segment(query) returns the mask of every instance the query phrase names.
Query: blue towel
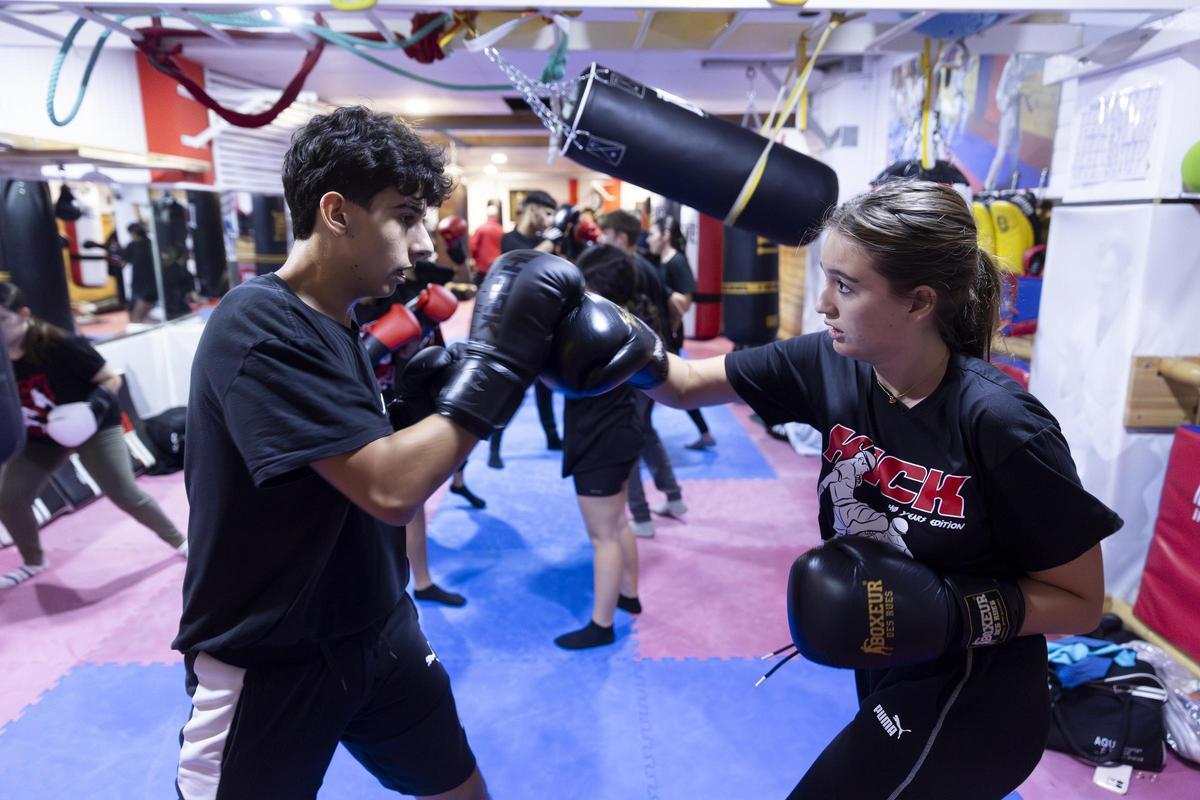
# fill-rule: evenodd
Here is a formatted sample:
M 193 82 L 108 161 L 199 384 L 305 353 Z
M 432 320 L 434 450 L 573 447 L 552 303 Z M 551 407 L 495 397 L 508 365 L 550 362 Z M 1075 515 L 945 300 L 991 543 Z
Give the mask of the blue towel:
M 1078 636 L 1047 642 L 1048 660 L 1052 664 L 1063 687 L 1068 688 L 1105 677 L 1113 663 L 1126 668 L 1133 667 L 1136 661 L 1136 650 L 1111 642 Z

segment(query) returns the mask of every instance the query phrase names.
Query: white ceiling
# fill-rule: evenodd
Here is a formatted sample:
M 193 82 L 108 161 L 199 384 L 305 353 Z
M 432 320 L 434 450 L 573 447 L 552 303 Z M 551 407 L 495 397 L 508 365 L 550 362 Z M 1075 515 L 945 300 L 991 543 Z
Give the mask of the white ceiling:
M 908 9 L 1004 11 L 1003 23 L 965 41 L 974 52 L 1067 52 L 1095 44 L 1164 12 L 1188 6 L 1189 0 L 1035 0 L 990 3 L 967 0 L 873 0 L 816 0 L 773 7 L 764 0 L 727 0 L 685 3 L 671 0 L 596 2 L 549 3 L 547 7 L 583 9 L 571 13 L 566 75 L 573 78 L 594 61 L 692 101 L 710 112 L 741 115 L 747 109 L 747 62 L 768 61 L 778 66 L 759 69 L 754 84 L 757 109 L 765 114 L 777 93 L 765 72 L 782 79 L 801 36 L 825 21 L 830 7 L 870 10 L 833 33 L 825 50 L 826 58 L 918 51 L 923 38 L 915 33 L 894 35 L 918 21 Z M 444 118 L 466 115 L 494 117 L 497 135 L 513 114 L 502 98 L 517 91 L 454 91 L 434 88 L 374 66 L 331 43 L 306 82 L 305 92 L 331 104 L 360 103 L 433 122 L 452 135 L 485 135 L 490 127 L 479 120 L 460 128 Z M 214 70 L 275 89 L 287 84 L 303 59 L 307 44 L 281 24 L 259 39 L 230 44 L 206 37 L 182 39 L 183 56 Z M 457 46 L 449 58 L 425 66 L 396 50 L 369 50 L 374 57 L 427 78 L 453 84 L 505 84 L 504 76 L 486 57 Z M 14 18 L 61 35 L 76 20 L 75 14 L 53 5 L 39 7 L 53 13 L 30 15 L 33 5 L 0 1 L 0 46 L 50 43 L 46 37 L 10 25 Z M 530 75 L 538 76 L 554 43 L 554 27 L 537 18 L 516 29 L 497 45 L 506 58 Z M 284 0 L 306 14 L 321 10 L 328 25 L 342 31 L 370 32 L 376 29 L 364 14 L 330 12 L 329 0 Z M 381 3 L 373 13 L 401 38 L 409 33 L 414 5 L 407 3 Z M 256 8 L 226 0 L 193 0 L 184 4 L 158 3 L 151 8 L 187 8 L 190 12 L 229 13 Z M 506 169 L 545 169 L 546 148 L 505 148 L 511 160 Z M 114 18 L 137 3 L 98 0 L 87 5 Z M 494 147 L 459 148 L 460 163 L 484 162 Z M 477 22 L 481 32 L 489 31 L 513 13 L 483 12 Z M 86 55 L 101 28 L 92 23 L 78 39 L 77 54 Z M 478 0 L 472 8 L 525 8 L 499 0 Z M 110 37 L 107 47 L 133 47 L 121 34 Z M 527 136 L 538 131 L 527 123 L 523 129 L 505 130 L 505 135 Z M 166 27 L 192 29 L 184 20 L 164 18 Z M 147 19 L 134 17 L 127 24 L 137 27 L 149 24 Z M 1080 8 L 1109 13 L 1078 14 Z

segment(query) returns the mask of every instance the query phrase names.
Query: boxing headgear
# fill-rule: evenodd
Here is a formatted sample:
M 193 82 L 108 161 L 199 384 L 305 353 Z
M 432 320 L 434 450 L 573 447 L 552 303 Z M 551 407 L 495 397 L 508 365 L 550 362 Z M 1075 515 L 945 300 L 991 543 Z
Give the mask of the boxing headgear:
M 467 224 L 464 219 L 456 215 L 450 215 L 440 220 L 437 226 L 437 231 L 448 247 L 452 247 L 465 237 L 467 232 Z
M 578 222 L 580 215 L 580 211 L 573 204 L 562 204 L 556 211 L 553 218 L 553 227 L 565 232 L 571 226 Z

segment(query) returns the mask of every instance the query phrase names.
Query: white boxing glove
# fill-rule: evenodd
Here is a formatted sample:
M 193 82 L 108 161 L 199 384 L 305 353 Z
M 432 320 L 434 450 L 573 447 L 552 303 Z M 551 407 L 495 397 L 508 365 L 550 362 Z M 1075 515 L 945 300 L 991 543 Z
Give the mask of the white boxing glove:
M 99 429 L 96 415 L 88 402 L 74 402 L 59 405 L 50 410 L 45 427 L 46 433 L 59 444 L 68 448 L 75 448 L 87 441 Z

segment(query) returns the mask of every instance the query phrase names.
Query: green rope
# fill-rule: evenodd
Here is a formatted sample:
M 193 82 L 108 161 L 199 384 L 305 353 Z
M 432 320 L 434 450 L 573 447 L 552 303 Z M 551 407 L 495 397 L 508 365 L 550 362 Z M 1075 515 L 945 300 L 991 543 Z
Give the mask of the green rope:
M 564 34 L 560 37 L 557 47 L 550 55 L 540 77 L 541 83 L 554 83 L 564 79 L 567 56 L 568 36 Z
M 428 78 L 393 65 L 362 51 L 361 48 L 392 50 L 405 48 L 420 41 L 452 19 L 451 15 L 443 13 L 406 38 L 393 43 L 364 39 L 310 23 L 300 26 L 305 30 L 388 72 L 437 88 L 453 91 L 511 91 L 512 84 L 453 84 Z M 55 101 L 60 74 L 66 57 L 75 39 L 87 20 L 80 18 L 74 24 L 60 47 L 51 70 L 46 105 L 49 118 L 54 125 L 62 127 L 71 123 L 77 116 L 87 91 L 93 70 L 112 30 L 106 29 L 97 40 L 85 68 L 74 104 L 66 117 L 60 120 L 55 113 Z M 254 14 L 195 14 L 196 17 L 210 24 L 242 29 L 250 28 L 279 27 L 279 20 L 266 20 Z M 543 69 L 540 80 L 545 83 L 551 83 L 564 79 L 568 38 L 563 34 Z M 135 16 L 149 16 L 149 13 L 117 17 L 120 24 Z
M 60 120 L 56 115 L 54 107 L 59 76 L 67 54 L 70 50 L 75 38 L 86 22 L 84 18 L 79 18 L 64 39 L 56 56 L 51 70 L 46 105 L 49 119 L 55 126 L 63 127 L 71 123 L 79 111 L 87 90 L 91 75 L 104 45 L 112 30 L 106 29 L 94 46 L 81 80 L 80 85 L 74 104 L 65 118 Z

